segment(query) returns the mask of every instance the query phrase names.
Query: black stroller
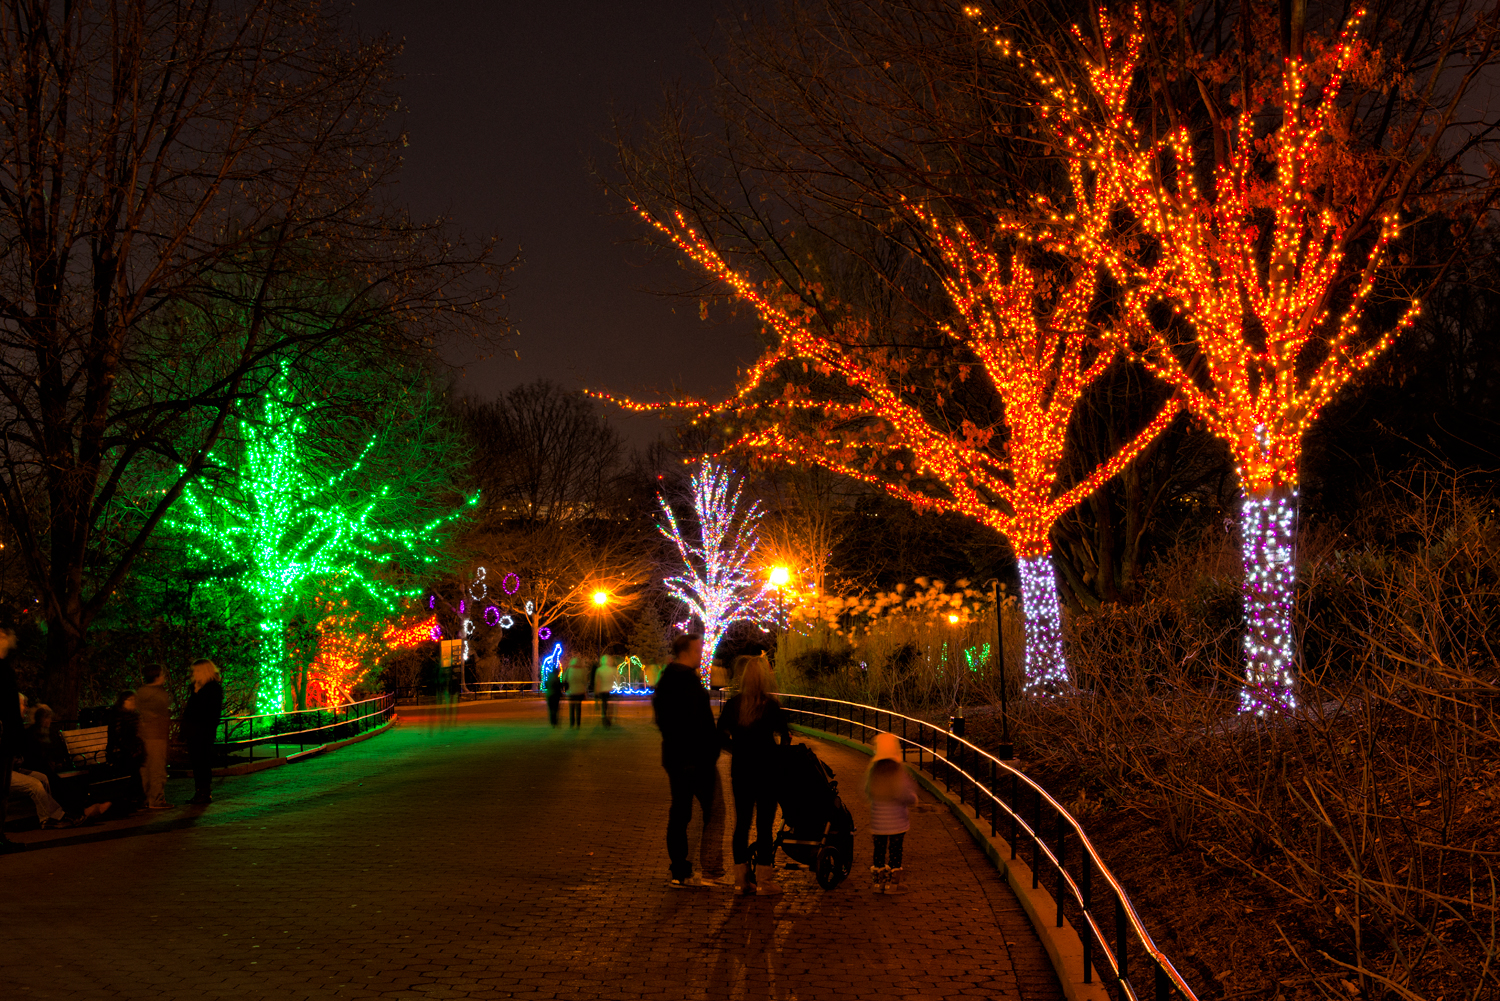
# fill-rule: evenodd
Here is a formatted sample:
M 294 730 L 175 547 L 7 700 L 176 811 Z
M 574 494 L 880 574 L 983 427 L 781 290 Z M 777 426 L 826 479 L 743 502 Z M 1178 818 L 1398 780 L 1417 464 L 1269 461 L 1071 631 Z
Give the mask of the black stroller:
M 833 889 L 849 875 L 853 864 L 854 832 L 852 816 L 838 795 L 838 784 L 833 771 L 806 744 L 791 744 L 782 749 L 781 781 L 777 792 L 783 823 L 774 843 L 793 861 L 787 868 L 812 868 L 820 886 L 827 890 Z

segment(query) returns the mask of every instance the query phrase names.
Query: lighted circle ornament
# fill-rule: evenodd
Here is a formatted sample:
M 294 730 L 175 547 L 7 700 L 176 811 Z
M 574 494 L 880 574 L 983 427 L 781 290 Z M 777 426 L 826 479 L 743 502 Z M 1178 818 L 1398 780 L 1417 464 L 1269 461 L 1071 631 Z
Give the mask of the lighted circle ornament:
M 543 626 L 538 631 L 538 635 L 539 639 L 545 641 L 551 638 L 552 633 L 549 627 Z
M 430 610 L 435 610 L 436 600 L 437 602 L 437 597 L 435 594 L 429 596 L 428 606 Z
M 502 588 L 507 595 L 514 595 L 519 589 L 521 581 L 518 575 L 513 572 L 504 575 L 502 579 Z
M 488 626 L 495 627 L 501 625 L 502 617 L 500 611 L 496 606 L 490 605 L 484 609 L 484 618 Z
M 470 585 L 468 591 L 471 598 L 477 602 L 483 601 L 487 594 L 487 589 L 486 578 L 487 572 L 486 568 L 481 566 L 476 569 L 475 580 Z M 479 593 L 475 593 L 476 585 Z
M 469 619 L 465 619 L 463 622 L 463 635 L 466 637 L 473 634 L 475 627 L 473 621 Z
M 535 614 L 535 606 L 533 601 L 527 600 L 525 607 L 525 613 L 529 616 Z
M 514 623 L 513 617 L 509 614 L 504 614 L 500 616 L 498 625 L 503 629 L 509 629 L 513 627 Z
M 461 615 L 466 614 L 466 602 L 461 599 L 458 605 L 457 611 Z
M 435 624 L 432 628 L 430 634 L 432 641 L 442 641 L 442 633 L 441 626 Z

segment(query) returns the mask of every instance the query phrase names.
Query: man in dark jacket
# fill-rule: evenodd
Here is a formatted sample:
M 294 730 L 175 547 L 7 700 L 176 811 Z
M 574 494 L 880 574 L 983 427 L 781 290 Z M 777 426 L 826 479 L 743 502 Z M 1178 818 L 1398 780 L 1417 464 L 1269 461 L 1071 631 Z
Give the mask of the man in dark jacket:
M 16 643 L 16 633 L 11 629 L 3 626 L 0 630 L 0 854 L 22 850 L 23 846 L 8 840 L 3 833 L 3 816 L 10 792 L 10 777 L 14 757 L 22 752 L 24 728 L 20 708 L 18 686 L 13 669 L 6 658 Z
M 720 746 L 708 692 L 704 687 L 698 673 L 703 654 L 702 637 L 694 633 L 675 637 L 672 647 L 672 661 L 663 668 L 652 698 L 655 720 L 662 737 L 662 762 L 669 779 L 671 794 L 667 836 L 672 888 L 689 888 L 704 885 L 701 878 L 694 875 L 689 857 L 688 828 L 695 798 L 705 819 L 699 861 L 703 873 L 716 882 L 726 879 L 722 856 L 723 809 L 717 764 Z

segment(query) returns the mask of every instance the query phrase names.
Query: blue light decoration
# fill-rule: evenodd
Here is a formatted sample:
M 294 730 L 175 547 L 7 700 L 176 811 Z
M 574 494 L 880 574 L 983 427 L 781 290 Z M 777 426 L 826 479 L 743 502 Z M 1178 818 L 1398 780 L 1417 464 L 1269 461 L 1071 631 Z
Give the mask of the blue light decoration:
M 629 655 L 626 664 L 627 668 L 633 667 L 639 672 L 640 682 L 639 686 L 634 685 L 628 677 L 623 679 L 618 674 L 611 690 L 612 695 L 652 695 L 653 689 L 645 683 L 645 671 L 643 663 L 636 655 Z
M 1071 688 L 1063 647 L 1061 606 L 1051 554 L 1047 553 L 1036 557 L 1019 559 L 1018 565 L 1022 591 L 1022 606 L 1026 641 L 1024 658 L 1025 692 L 1030 695 L 1056 695 Z
M 544 658 L 540 666 L 540 675 L 544 682 L 550 672 L 559 666 L 563 651 L 563 645 L 559 642 L 553 648 Z
M 676 546 L 684 571 L 663 581 L 667 591 L 685 605 L 703 626 L 703 651 L 701 676 L 707 684 L 716 647 L 730 624 L 743 620 L 759 626 L 774 625 L 776 620 L 769 583 L 750 567 L 758 544 L 758 527 L 761 514 L 759 500 L 740 511 L 742 484 L 733 482 L 733 473 L 705 457 L 691 480 L 698 526 L 698 544 L 688 542 L 669 503 L 659 493 L 658 500 L 666 523 L 658 525 L 659 531 Z
M 1246 678 L 1246 686 L 1241 690 L 1240 711 L 1260 716 L 1276 710 L 1289 711 L 1295 710 L 1295 638 L 1293 617 L 1295 582 L 1295 543 L 1299 490 L 1293 488 L 1244 495 L 1240 523 L 1244 584 L 1245 632 L 1243 638 Z

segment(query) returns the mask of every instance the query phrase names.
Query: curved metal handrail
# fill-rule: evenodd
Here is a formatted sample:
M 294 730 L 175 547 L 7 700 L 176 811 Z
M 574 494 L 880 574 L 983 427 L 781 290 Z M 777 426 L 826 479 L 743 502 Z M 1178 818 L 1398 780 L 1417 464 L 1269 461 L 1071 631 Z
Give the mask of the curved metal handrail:
M 303 747 L 308 741 L 296 739 L 326 730 L 358 724 L 366 720 L 391 714 L 395 707 L 395 697 L 389 693 L 325 709 L 296 710 L 288 713 L 253 714 L 222 718 L 221 723 L 223 739 L 216 743 L 223 748 L 261 743 L 296 743 Z M 333 722 L 296 730 L 255 732 L 255 721 L 281 719 L 308 713 L 334 716 Z M 249 727 L 249 737 L 231 738 L 231 726 L 238 728 L 245 725 Z M 378 707 L 355 717 L 352 711 L 372 703 L 381 703 Z
M 1059 890 L 1065 884 L 1109 962 L 1116 979 L 1127 996 L 1135 1001 L 1140 998 L 1128 980 L 1128 965 L 1123 954 L 1124 937 L 1119 928 L 1121 916 L 1127 921 L 1158 971 L 1156 993 L 1159 1001 L 1166 999 L 1165 980 L 1169 980 L 1187 1001 L 1198 1001 L 1197 996 L 1167 956 L 1156 945 L 1121 884 L 1104 861 L 1076 818 L 1032 778 L 975 744 L 932 723 L 882 707 L 836 699 L 783 693 L 780 697 L 850 707 L 891 721 L 899 719 L 926 729 L 990 762 L 992 771 L 1000 769 L 1031 788 L 1076 834 L 1081 845 L 1112 891 L 1117 905 L 1116 949 L 1111 948 L 1088 900 L 1088 889 L 1079 887 L 1059 856 L 1032 825 L 979 778 L 935 749 L 888 729 L 884 731 L 852 716 L 839 716 L 788 706 L 791 712 L 833 720 L 876 732 L 891 732 L 903 743 L 903 758 L 906 744 L 926 751 L 981 792 L 1010 816 L 1013 828 L 1022 828 L 1039 853 L 1043 853 L 1059 875 Z M 1089 939 L 1085 937 L 1084 982 L 1090 981 Z M 1059 892 L 1057 925 L 1062 926 L 1064 905 Z M 1019 849 L 1012 839 L 1012 858 Z M 1087 861 L 1083 877 L 1088 884 Z M 1038 878 L 1033 865 L 1033 880 Z

